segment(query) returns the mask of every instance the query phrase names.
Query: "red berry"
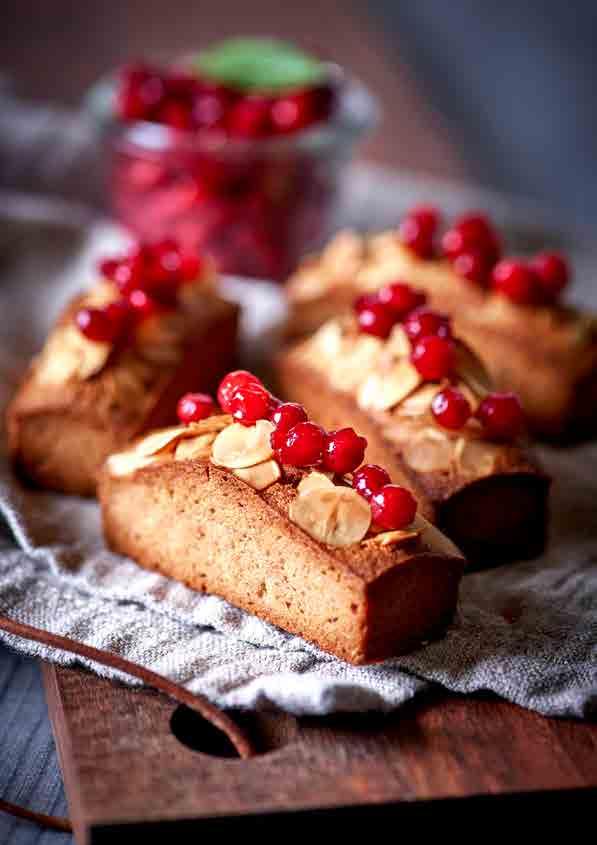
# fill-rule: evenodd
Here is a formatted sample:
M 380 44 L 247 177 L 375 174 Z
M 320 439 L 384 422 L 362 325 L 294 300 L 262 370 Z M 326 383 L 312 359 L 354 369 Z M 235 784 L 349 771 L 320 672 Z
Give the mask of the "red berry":
M 214 85 L 206 88 L 197 94 L 192 107 L 192 115 L 195 126 L 200 129 L 221 129 L 225 127 L 228 111 L 234 100 L 233 94 L 221 86 Z
M 267 136 L 271 130 L 270 112 L 271 102 L 268 97 L 249 96 L 239 99 L 229 112 L 227 124 L 228 130 L 232 135 L 244 138 L 258 138 Z
M 285 440 L 276 452 L 282 463 L 300 467 L 315 466 L 321 464 L 326 434 L 323 428 L 312 422 L 306 421 L 297 424 L 287 432 Z
M 278 431 L 286 432 L 300 422 L 307 421 L 308 416 L 303 406 L 297 403 L 291 402 L 286 402 L 278 405 L 272 413 L 270 418 Z
M 353 305 L 353 310 L 357 313 L 371 305 L 376 305 L 381 304 L 377 293 L 365 293 L 360 295 L 354 300 Z
M 113 324 L 115 328 L 115 335 L 119 338 L 123 336 L 129 327 L 133 314 L 129 301 L 125 298 L 109 303 L 103 307 L 109 319 Z
M 362 466 L 354 472 L 352 482 L 354 487 L 365 499 L 369 500 L 373 494 L 377 492 L 385 485 L 390 484 L 391 480 L 387 471 L 383 468 L 374 464 L 368 464 Z
M 317 120 L 317 102 L 310 89 L 278 98 L 271 103 L 271 123 L 275 132 L 281 134 L 291 133 L 305 128 Z
M 200 255 L 194 252 L 186 252 L 181 255 L 179 272 L 182 282 L 192 282 L 198 280 L 203 267 L 203 261 Z
M 263 385 L 253 383 L 236 387 L 228 403 L 233 418 L 244 425 L 251 425 L 258 420 L 268 418 L 271 411 L 271 395 Z
M 159 73 L 148 66 L 137 64 L 124 69 L 121 75 L 121 81 L 117 96 L 117 110 L 120 117 L 125 120 L 151 120 L 155 110 L 159 105 L 164 95 L 164 83 Z
M 401 282 L 395 282 L 386 285 L 380 289 L 377 295 L 379 302 L 391 309 L 399 318 L 402 317 L 412 310 L 425 304 L 427 297 L 424 293 L 413 288 L 408 284 Z
M 523 432 L 525 423 L 524 414 L 518 397 L 512 393 L 491 393 L 480 404 L 475 415 L 480 421 L 488 437 L 498 440 L 513 440 Z
M 139 254 L 127 256 L 117 261 L 110 277 L 119 289 L 122 294 L 126 296 L 134 290 L 142 287 L 143 283 L 144 263 L 142 256 Z
M 430 258 L 434 251 L 434 236 L 439 220 L 438 212 L 430 207 L 420 207 L 412 210 L 402 220 L 398 229 L 398 236 L 401 242 L 421 258 Z
M 417 509 L 417 502 L 411 493 L 405 488 L 392 484 L 387 484 L 374 494 L 370 500 L 373 522 L 379 528 L 387 530 L 395 530 L 404 528 L 412 523 L 415 517 Z
M 543 298 L 548 302 L 555 302 L 568 283 L 570 278 L 570 272 L 568 262 L 563 256 L 558 253 L 552 253 L 546 252 L 536 255 L 530 262 L 530 266 L 535 273 L 540 285 Z
M 156 117 L 157 121 L 178 130 L 189 130 L 193 128 L 193 119 L 189 104 L 180 101 L 175 99 L 167 99 L 160 107 Z
M 470 404 L 463 394 L 457 389 L 448 387 L 442 390 L 435 395 L 431 404 L 431 410 L 434 418 L 438 424 L 447 429 L 453 430 L 457 430 L 463 427 L 470 417 L 472 412 Z
M 228 373 L 222 380 L 218 388 L 217 395 L 218 402 L 223 410 L 230 413 L 230 402 L 234 393 L 237 388 L 244 387 L 250 384 L 263 387 L 262 382 L 253 374 L 245 370 L 239 370 Z
M 201 393 L 186 393 L 179 401 L 177 405 L 177 416 L 181 423 L 186 424 L 193 422 L 197 422 L 210 416 L 215 410 L 215 403 L 212 397 L 207 394 Z
M 385 339 L 388 337 L 397 320 L 396 314 L 388 307 L 382 304 L 378 301 L 373 301 L 361 307 L 357 314 L 357 320 L 360 331 Z
M 459 275 L 479 285 L 484 286 L 487 282 L 491 266 L 486 253 L 479 249 L 471 246 L 469 249 L 460 253 L 453 258 L 452 263 L 453 270 Z
M 538 279 L 535 273 L 528 264 L 521 260 L 513 259 L 504 259 L 496 264 L 492 272 L 492 289 L 505 296 L 515 303 L 523 305 L 535 304 L 540 298 L 540 291 Z
M 450 339 L 434 335 L 430 335 L 417 341 L 412 352 L 411 361 L 421 376 L 428 381 L 437 381 L 448 376 L 454 368 L 455 362 L 455 347 Z
M 115 281 L 115 275 L 119 265 L 119 260 L 110 258 L 99 261 L 98 267 L 100 274 L 106 279 L 110 281 Z
M 485 215 L 478 213 L 472 213 L 460 217 L 454 222 L 453 226 L 444 233 L 441 244 L 443 254 L 452 259 L 464 252 L 474 249 L 478 250 L 484 254 L 490 266 L 498 260 L 501 250 L 498 237 L 490 221 Z
M 75 316 L 75 322 L 80 332 L 88 339 L 95 342 L 112 343 L 116 340 L 122 327 L 121 323 L 113 317 L 106 307 L 97 308 L 91 307 L 80 309 Z
M 155 315 L 161 310 L 160 304 L 147 294 L 144 290 L 137 289 L 130 292 L 128 296 L 128 301 L 134 315 L 139 321 Z
M 445 338 L 451 338 L 451 329 L 450 318 L 445 315 L 427 308 L 422 307 L 416 309 L 409 313 L 403 323 L 404 330 L 413 344 L 422 338 L 434 335 Z
M 327 434 L 324 445 L 323 458 L 324 469 L 342 475 L 353 471 L 362 463 L 367 445 L 367 440 L 359 435 L 351 428 L 345 428 Z

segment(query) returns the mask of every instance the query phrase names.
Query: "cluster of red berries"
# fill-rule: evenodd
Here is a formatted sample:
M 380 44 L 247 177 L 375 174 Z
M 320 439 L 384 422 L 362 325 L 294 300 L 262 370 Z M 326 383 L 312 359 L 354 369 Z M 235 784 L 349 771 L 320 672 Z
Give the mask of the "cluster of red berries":
M 298 403 L 280 401 L 269 393 L 260 380 L 249 372 L 241 370 L 230 373 L 221 381 L 217 394 L 219 404 L 225 412 L 230 413 L 237 422 L 249 426 L 261 419 L 269 419 L 275 427 L 272 437 L 272 445 L 277 459 L 282 464 L 298 467 L 313 467 L 339 475 L 353 473 L 353 487 L 370 502 L 373 522 L 379 528 L 390 530 L 402 528 L 414 521 L 417 507 L 416 501 L 409 491 L 391 483 L 388 473 L 377 465 L 361 465 L 368 442 L 350 427 L 328 432 L 310 420 L 304 408 Z M 178 418 L 183 423 L 196 422 L 211 415 L 215 409 L 215 401 L 208 394 L 196 393 L 183 396 L 178 404 Z
M 493 225 L 486 215 L 479 213 L 469 213 L 457 218 L 441 237 L 439 250 L 436 249 L 435 241 L 440 223 L 440 215 L 437 209 L 431 206 L 420 206 L 408 212 L 399 226 L 398 233 L 400 240 L 421 258 L 428 259 L 440 254 L 450 262 L 455 272 L 474 283 L 501 293 L 517 304 L 527 305 L 555 303 L 569 281 L 570 273 L 566 259 L 558 253 L 552 252 L 539 253 L 529 261 L 517 258 L 501 258 L 502 249 L 499 237 Z
M 425 381 L 439 381 L 452 375 L 456 360 L 456 354 L 449 318 L 426 307 L 426 295 L 401 282 L 395 282 L 382 287 L 377 293 L 363 295 L 357 299 L 354 306 L 360 330 L 383 339 L 387 338 L 396 324 L 400 322 L 411 343 L 411 362 Z M 524 416 L 519 402 L 514 394 L 492 393 L 481 402 L 476 414 L 487 436 L 492 439 L 509 440 L 516 438 L 524 429 Z M 431 409 L 435 420 L 444 428 L 454 430 L 462 428 L 472 415 L 472 409 L 466 397 L 456 388 L 448 387 L 439 392 L 434 398 Z
M 217 131 L 235 138 L 252 139 L 293 133 L 329 118 L 333 107 L 334 91 L 328 83 L 275 96 L 248 94 L 178 69 L 162 69 L 139 63 L 125 67 L 121 73 L 116 102 L 117 115 L 125 121 L 143 120 L 161 123 L 179 130 L 206 131 Z
M 175 306 L 180 285 L 197 280 L 202 266 L 202 259 L 196 252 L 185 250 L 173 239 L 167 239 L 151 244 L 136 243 L 126 254 L 100 261 L 99 270 L 103 278 L 113 283 L 121 294 L 121 299 L 103 306 L 82 308 L 75 314 L 75 323 L 84 336 L 95 342 L 115 343 L 129 332 L 131 327 L 141 320 L 165 309 Z

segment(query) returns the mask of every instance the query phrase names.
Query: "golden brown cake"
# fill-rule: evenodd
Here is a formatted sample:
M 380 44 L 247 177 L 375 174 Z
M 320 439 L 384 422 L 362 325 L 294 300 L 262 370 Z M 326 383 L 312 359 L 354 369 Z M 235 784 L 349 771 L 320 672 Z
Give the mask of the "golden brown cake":
M 176 403 L 182 392 L 199 389 L 210 390 L 234 361 L 236 356 L 237 306 L 223 300 L 215 291 L 215 278 L 210 264 L 204 261 L 197 268 L 197 276 L 176 287 L 166 306 L 137 290 L 130 296 L 143 309 L 130 306 L 116 284 L 105 278 L 69 304 L 50 333 L 42 352 L 33 360 L 7 412 L 9 448 L 16 465 L 26 477 L 42 487 L 73 494 L 94 495 L 96 475 L 106 456 L 149 428 L 174 421 Z M 101 341 L 89 339 L 80 329 L 77 320 L 114 313 L 124 312 L 123 329 L 117 337 Z
M 350 479 L 320 469 L 298 468 L 281 463 L 272 445 L 273 423 L 263 418 L 244 426 L 227 415 L 215 415 L 196 422 L 152 433 L 123 452 L 110 456 L 100 476 L 99 491 L 105 536 L 111 548 L 134 559 L 141 565 L 183 582 L 194 589 L 216 594 L 352 663 L 370 662 L 400 654 L 441 633 L 454 614 L 464 561 L 455 546 L 412 510 L 399 530 L 387 530 L 374 523 L 370 502 L 350 486 Z M 408 492 L 391 487 L 411 500 Z
M 386 339 L 359 331 L 358 316 L 351 312 L 325 323 L 314 335 L 295 344 L 280 356 L 276 366 L 280 392 L 284 398 L 303 404 L 311 416 L 329 430 L 344 424 L 355 426 L 368 440 L 367 459 L 386 466 L 393 476 L 414 490 L 421 511 L 461 548 L 470 560 L 483 565 L 513 558 L 534 556 L 542 550 L 545 541 L 549 479 L 531 458 L 516 429 L 508 439 L 486 432 L 477 415 L 493 398 L 489 376 L 475 355 L 460 340 L 448 340 L 454 352 L 454 367 L 442 378 L 429 380 L 423 377 L 412 363 L 412 345 L 401 323 L 396 323 Z M 447 390 L 465 409 L 462 421 L 449 421 L 450 429 L 441 424 L 431 410 L 435 397 Z M 505 399 L 516 407 L 513 396 Z
M 561 304 L 551 294 L 549 299 L 529 296 L 527 291 L 507 290 L 517 301 L 502 293 L 486 279 L 482 284 L 471 281 L 454 268 L 465 266 L 440 255 L 437 250 L 423 258 L 403 242 L 398 229 L 366 237 L 348 231 L 340 233 L 319 255 L 308 258 L 287 283 L 290 308 L 289 335 L 295 337 L 310 333 L 330 317 L 341 312 L 360 294 L 378 290 L 381 285 L 400 280 L 413 285 L 426 293 L 430 307 L 451 315 L 457 334 L 478 353 L 499 389 L 512 390 L 519 395 L 526 412 L 530 430 L 536 435 L 552 439 L 577 439 L 594 433 L 597 404 L 597 321 L 594 315 Z

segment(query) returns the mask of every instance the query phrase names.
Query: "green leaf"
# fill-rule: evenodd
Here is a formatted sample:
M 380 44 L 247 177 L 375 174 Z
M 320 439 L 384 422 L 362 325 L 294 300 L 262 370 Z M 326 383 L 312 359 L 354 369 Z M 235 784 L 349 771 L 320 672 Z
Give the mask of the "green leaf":
M 325 65 L 290 44 L 272 39 L 246 38 L 236 38 L 221 42 L 213 47 L 200 53 L 194 63 L 199 72 L 215 81 L 245 90 L 262 92 L 288 90 L 311 86 L 322 81 L 326 75 Z

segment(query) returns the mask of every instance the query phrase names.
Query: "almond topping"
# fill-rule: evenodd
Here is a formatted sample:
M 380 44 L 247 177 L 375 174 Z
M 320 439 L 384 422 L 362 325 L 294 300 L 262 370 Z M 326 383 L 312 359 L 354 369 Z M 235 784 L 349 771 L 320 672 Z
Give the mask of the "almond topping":
M 98 373 L 104 366 L 112 350 L 111 344 L 90 341 L 82 335 L 74 325 L 66 325 L 54 331 L 48 340 L 44 349 L 38 361 L 37 370 L 37 376 L 40 381 L 50 384 L 63 384 L 72 379 L 84 380 Z
M 454 455 L 454 446 L 453 441 L 443 435 L 441 431 L 436 432 L 440 437 L 431 436 L 431 430 L 425 429 L 420 435 L 406 442 L 403 449 L 403 457 L 405 461 L 412 469 L 422 472 L 444 471 L 450 469 Z
M 258 491 L 263 490 L 275 483 L 281 476 L 281 470 L 279 465 L 276 460 L 271 459 L 250 467 L 244 468 L 234 469 L 233 474 L 253 488 Z
M 297 488 L 297 493 L 301 495 L 317 488 L 326 488 L 335 487 L 331 479 L 332 475 L 316 471 L 312 471 L 309 475 L 305 476 L 300 482 Z
M 93 287 L 84 297 L 84 305 L 87 307 L 100 307 L 117 301 L 121 298 L 121 294 L 117 287 L 113 283 L 102 281 Z
M 366 545 L 397 546 L 400 545 L 405 545 L 417 539 L 422 534 L 421 529 L 411 528 L 409 529 L 395 530 L 382 532 L 364 541 Z
M 408 358 L 411 353 L 411 343 L 406 333 L 401 325 L 396 324 L 392 330 L 386 344 L 386 350 L 396 357 L 401 358 Z
M 375 373 L 371 374 L 363 383 L 358 391 L 357 400 L 360 407 L 365 410 L 372 410 L 383 411 L 392 408 L 412 393 L 422 382 L 421 376 L 408 360 L 402 360 L 397 362 L 389 373 L 382 375 Z
M 181 439 L 177 444 L 174 459 L 178 461 L 184 460 L 203 459 L 208 459 L 211 455 L 211 449 L 216 437 L 215 431 L 210 433 L 202 434 L 196 437 L 189 437 Z
M 442 387 L 435 384 L 425 384 L 405 399 L 399 406 L 398 412 L 401 416 L 418 417 L 423 415 L 430 410 L 431 402 L 441 388 Z
M 450 555 L 459 557 L 463 556 L 458 547 L 434 526 L 418 513 L 413 523 L 413 527 L 420 532 L 420 539 L 432 552 L 444 555 Z
M 298 496 L 292 501 L 289 510 L 289 518 L 314 539 L 325 544 L 338 547 L 351 545 L 363 539 L 369 528 L 371 521 L 371 511 L 368 503 L 354 490 L 342 487 L 317 487 Z
M 268 460 L 273 457 L 273 451 L 270 440 L 271 435 L 275 428 L 271 422 L 264 420 L 258 420 L 254 426 L 247 427 L 237 423 L 233 423 L 219 433 L 213 445 L 212 452 L 212 463 L 231 469 L 240 469 L 253 466 Z
M 114 477 L 121 477 L 129 475 L 142 468 L 158 463 L 162 463 L 164 459 L 161 455 L 141 455 L 135 452 L 124 452 L 112 454 L 108 458 L 106 464 L 108 472 Z
M 188 430 L 186 426 L 177 426 L 156 431 L 145 437 L 135 445 L 134 450 L 138 455 L 147 456 L 156 455 L 162 452 L 169 451 L 173 451 L 178 441 Z

